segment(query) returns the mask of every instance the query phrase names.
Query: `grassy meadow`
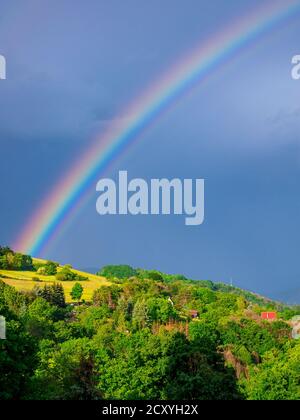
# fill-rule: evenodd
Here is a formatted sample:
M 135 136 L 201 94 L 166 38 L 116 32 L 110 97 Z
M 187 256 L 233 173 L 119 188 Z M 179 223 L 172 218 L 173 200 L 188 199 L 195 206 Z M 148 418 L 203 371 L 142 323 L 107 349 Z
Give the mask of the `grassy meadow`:
M 58 282 L 62 284 L 64 289 L 67 303 L 72 301 L 70 293 L 76 281 L 67 281 L 59 282 L 55 276 L 48 276 L 35 273 L 37 272 L 27 271 L 0 270 L 1 279 L 7 284 L 14 287 L 19 291 L 30 291 L 35 286 L 39 286 L 41 287 L 46 284 L 51 284 Z M 80 282 L 84 289 L 82 300 L 90 301 L 95 290 L 102 286 L 108 285 L 112 284 L 105 278 L 92 274 L 73 269 L 71 271 L 88 279 L 88 280 Z M 33 259 L 34 263 L 45 263 L 47 262 L 39 259 Z M 32 280 L 37 277 L 40 281 L 40 282 Z M 58 267 L 58 273 L 63 267 Z

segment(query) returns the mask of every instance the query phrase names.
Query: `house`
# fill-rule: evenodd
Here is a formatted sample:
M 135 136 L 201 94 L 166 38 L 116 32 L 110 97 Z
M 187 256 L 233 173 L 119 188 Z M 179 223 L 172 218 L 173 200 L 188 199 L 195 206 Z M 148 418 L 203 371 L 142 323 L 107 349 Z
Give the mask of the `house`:
M 198 318 L 199 314 L 200 313 L 196 310 L 190 310 L 189 313 L 190 316 L 194 319 Z
M 277 318 L 277 313 L 275 312 L 262 312 L 261 314 L 261 318 L 265 320 L 276 320 Z

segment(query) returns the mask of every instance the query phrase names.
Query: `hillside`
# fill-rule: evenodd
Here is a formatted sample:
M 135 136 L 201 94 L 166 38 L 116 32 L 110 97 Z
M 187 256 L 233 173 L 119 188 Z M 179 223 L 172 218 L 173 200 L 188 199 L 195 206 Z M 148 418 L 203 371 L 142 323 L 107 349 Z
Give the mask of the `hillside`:
M 42 287 L 45 285 L 50 285 L 58 281 L 55 275 L 47 275 L 38 274 L 34 271 L 18 270 L 6 270 L 0 269 L 0 278 L 7 284 L 14 287 L 20 291 L 29 291 L 38 286 Z M 83 287 L 83 300 L 90 301 L 95 290 L 102 286 L 111 284 L 106 278 L 98 276 L 71 268 L 71 272 L 88 279 L 80 282 Z M 71 301 L 70 293 L 76 281 L 63 281 L 62 283 L 65 293 L 67 302 Z M 41 259 L 33 258 L 33 263 L 43 265 L 47 263 L 47 261 Z M 57 269 L 58 273 L 64 268 L 60 264 Z M 41 281 L 32 280 L 36 278 Z
M 300 342 L 293 328 L 299 325 L 300 308 L 283 305 L 252 293 L 220 283 L 190 280 L 181 275 L 169 275 L 153 270 L 136 269 L 128 266 L 106 266 L 99 271 L 99 275 L 92 275 L 47 261 L 33 259 L 0 247 L 0 259 L 2 278 L 0 282 L 0 315 L 6 319 L 6 340 L 0 340 L 0 399 L 53 400 L 141 399 L 150 400 L 300 400 L 299 368 L 300 364 Z M 74 281 L 65 280 L 75 276 L 78 283 L 85 285 L 87 301 L 73 306 L 66 304 L 65 297 Z M 272 313 L 272 319 L 264 319 L 265 312 Z M 31 279 L 38 275 L 39 281 Z M 45 284 L 53 285 L 44 289 Z
M 83 288 L 83 294 L 82 299 L 87 302 L 91 301 L 93 294 L 99 287 L 112 285 L 112 278 L 118 279 L 118 273 L 108 273 L 104 272 L 103 275 L 92 274 L 86 271 L 78 270 L 68 265 L 61 265 L 57 263 L 57 274 L 53 275 L 45 275 L 38 272 L 38 267 L 46 265 L 49 261 L 39 258 L 30 257 L 34 266 L 30 270 L 22 269 L 15 270 L 13 269 L 4 269 L 0 267 L 0 279 L 9 285 L 14 287 L 19 291 L 28 292 L 37 287 L 42 287 L 56 283 L 61 282 L 64 289 L 67 303 L 72 301 L 70 293 L 77 280 L 62 281 L 56 277 L 67 266 L 72 273 L 81 277 L 80 283 Z M 263 306 L 275 309 L 280 309 L 290 306 L 252 292 L 248 291 L 222 283 L 218 283 L 205 280 L 199 280 L 197 284 L 215 291 L 219 291 L 238 295 L 243 297 L 248 300 L 250 304 L 254 303 Z M 158 279 L 162 278 L 169 279 L 183 279 L 187 282 L 194 282 L 181 275 L 177 276 L 165 274 L 158 271 L 152 270 L 131 269 L 131 275 L 138 273 L 143 277 L 148 275 L 153 276 Z M 113 271 L 116 267 L 120 268 L 129 266 L 112 266 Z M 96 267 L 92 271 L 97 272 Z

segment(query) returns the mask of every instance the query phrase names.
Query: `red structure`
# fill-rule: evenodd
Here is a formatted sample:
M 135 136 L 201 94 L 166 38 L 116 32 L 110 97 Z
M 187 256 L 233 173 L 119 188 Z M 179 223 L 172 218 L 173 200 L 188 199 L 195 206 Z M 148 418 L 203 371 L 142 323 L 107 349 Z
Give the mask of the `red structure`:
M 262 312 L 261 314 L 261 318 L 265 320 L 273 320 L 277 319 L 277 315 L 276 312 Z
M 190 309 L 189 314 L 193 319 L 198 318 L 199 314 L 197 310 L 191 310 Z

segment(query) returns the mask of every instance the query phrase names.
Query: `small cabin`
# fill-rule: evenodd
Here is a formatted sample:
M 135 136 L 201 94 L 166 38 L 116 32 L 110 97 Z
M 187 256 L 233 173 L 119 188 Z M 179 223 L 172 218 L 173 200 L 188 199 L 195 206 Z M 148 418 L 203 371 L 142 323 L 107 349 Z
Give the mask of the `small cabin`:
M 261 314 L 261 318 L 265 320 L 276 320 L 277 318 L 277 313 L 275 312 L 262 312 Z
M 199 314 L 200 313 L 196 310 L 190 310 L 189 313 L 190 316 L 194 319 L 198 318 Z

